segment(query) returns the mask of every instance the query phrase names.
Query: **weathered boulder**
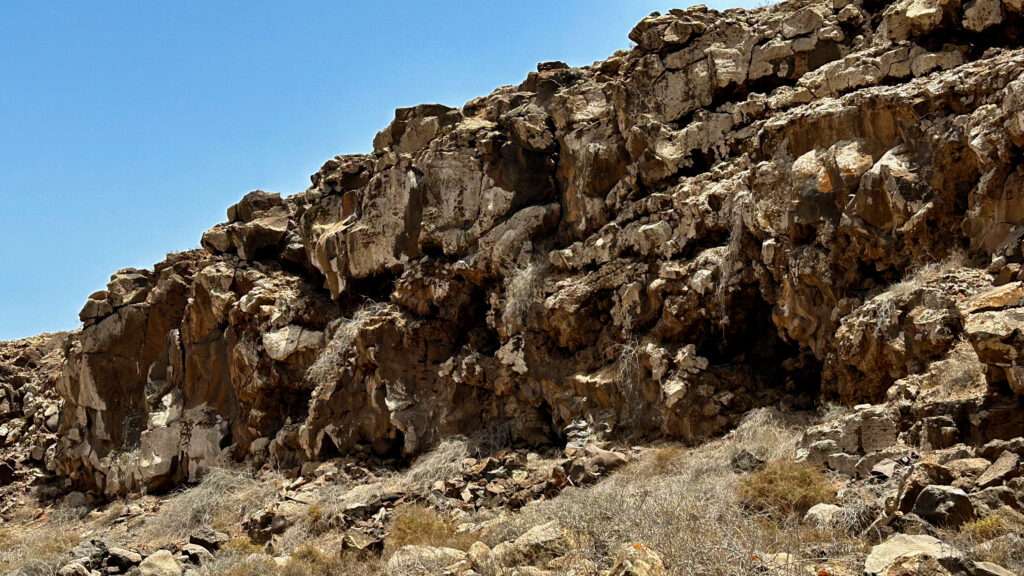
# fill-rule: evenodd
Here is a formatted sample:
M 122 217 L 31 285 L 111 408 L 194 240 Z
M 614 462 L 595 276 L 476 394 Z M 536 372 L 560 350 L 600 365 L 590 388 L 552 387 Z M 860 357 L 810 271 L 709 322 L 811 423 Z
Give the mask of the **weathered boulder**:
M 391 575 L 417 575 L 426 576 L 443 573 L 445 569 L 459 563 L 466 558 L 466 553 L 452 548 L 422 546 L 416 545 L 409 545 L 398 549 L 388 560 L 386 566 L 387 573 Z
M 612 567 L 609 576 L 660 576 L 668 574 L 660 555 L 649 547 L 639 543 L 622 546 L 616 556 L 615 563 Z
M 139 565 L 138 568 L 142 576 L 181 576 L 183 569 L 181 565 L 171 552 L 167 550 L 158 550 L 144 559 Z
M 918 494 L 913 507 L 913 512 L 927 521 L 941 527 L 955 528 L 975 518 L 975 513 L 973 505 L 967 494 L 962 490 L 947 486 L 931 485 L 926 487 Z
M 911 535 L 899 534 L 872 548 L 870 553 L 865 561 L 864 568 L 865 574 L 872 576 L 882 576 L 888 574 L 890 567 L 909 559 L 922 559 L 927 558 L 937 560 L 940 564 L 959 560 L 963 555 L 954 548 L 933 537 L 925 535 Z

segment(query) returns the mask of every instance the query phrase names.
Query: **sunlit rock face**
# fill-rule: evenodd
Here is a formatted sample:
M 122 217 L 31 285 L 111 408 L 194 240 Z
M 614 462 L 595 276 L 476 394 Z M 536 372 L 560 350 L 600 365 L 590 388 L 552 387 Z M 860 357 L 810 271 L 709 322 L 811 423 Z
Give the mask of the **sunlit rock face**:
M 976 413 L 970 433 L 983 440 L 1024 428 L 1015 398 L 1024 392 L 1022 276 L 1024 224 L 1024 56 L 1020 2 L 902 1 L 887 3 L 797 1 L 753 11 L 695 8 L 646 17 L 628 34 L 635 47 L 583 68 L 544 62 L 518 86 L 506 86 L 457 108 L 430 104 L 401 110 L 374 141 L 372 154 L 333 157 L 313 176 L 308 190 L 288 198 L 258 190 L 245 196 L 192 252 L 172 254 L 152 270 L 121 270 L 82 307 L 83 329 L 69 341 L 59 389 L 63 402 L 53 466 L 80 485 L 109 494 L 164 488 L 189 479 L 225 457 L 291 466 L 354 450 L 409 457 L 454 434 L 486 434 L 516 444 L 564 443 L 567 428 L 613 437 L 671 437 L 693 442 L 726 431 L 749 409 L 766 405 L 801 409 L 823 400 L 849 404 L 956 399 L 958 410 Z M 942 368 L 953 361 L 970 369 L 956 374 Z

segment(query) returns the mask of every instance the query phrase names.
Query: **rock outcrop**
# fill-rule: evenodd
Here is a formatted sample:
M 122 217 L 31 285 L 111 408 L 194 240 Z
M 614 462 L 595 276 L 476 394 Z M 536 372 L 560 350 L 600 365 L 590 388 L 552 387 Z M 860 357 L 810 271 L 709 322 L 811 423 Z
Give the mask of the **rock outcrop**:
M 67 335 L 63 333 L 41 335 L 16 341 L 0 342 L 0 515 L 5 514 L 15 501 L 7 496 L 22 487 L 33 483 L 48 470 L 53 471 L 56 465 L 57 433 L 60 422 L 61 401 L 54 387 L 64 364 L 63 348 Z
M 171 487 L 227 457 L 291 467 L 349 452 L 413 456 L 452 434 L 482 435 L 496 445 L 562 443 L 593 437 L 668 436 L 692 442 L 726 431 L 746 412 L 758 406 L 807 407 L 822 402 L 889 404 L 898 417 L 873 408 L 808 442 L 808 455 L 850 469 L 899 438 L 936 447 L 1019 436 L 1023 432 L 1024 332 L 1024 56 L 1020 2 L 901 0 L 892 3 L 791 1 L 756 11 L 693 8 L 647 17 L 629 34 L 636 47 L 582 68 L 544 62 L 518 86 L 506 86 L 457 108 L 431 104 L 399 110 L 365 155 L 338 156 L 324 163 L 307 190 L 290 197 L 254 191 L 228 210 L 228 221 L 203 234 L 201 249 L 169 256 L 152 270 L 119 270 L 82 308 L 83 329 L 70 340 L 58 389 L 63 401 L 54 466 L 79 486 L 110 495 Z

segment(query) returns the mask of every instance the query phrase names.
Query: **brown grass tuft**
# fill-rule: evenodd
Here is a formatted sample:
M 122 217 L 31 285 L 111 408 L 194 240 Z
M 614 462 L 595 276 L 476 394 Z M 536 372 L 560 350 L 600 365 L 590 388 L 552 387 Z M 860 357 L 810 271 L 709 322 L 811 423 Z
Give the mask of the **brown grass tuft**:
M 396 509 L 385 544 L 384 556 L 388 557 L 403 546 L 410 545 L 420 545 L 436 547 L 445 547 L 465 550 L 480 538 L 471 533 L 458 532 L 453 523 L 431 508 L 417 504 L 407 504 Z
M 643 543 L 661 554 L 670 574 L 697 574 L 715 576 L 762 573 L 764 555 L 783 552 L 792 554 L 797 564 L 791 574 L 800 574 L 819 565 L 822 557 L 829 557 L 829 565 L 854 570 L 864 563 L 862 543 L 844 532 L 814 530 L 802 527 L 793 517 L 781 518 L 751 510 L 741 503 L 737 487 L 743 476 L 731 468 L 731 456 L 740 450 L 747 450 L 762 460 L 775 461 L 793 457 L 801 430 L 808 423 L 765 409 L 749 413 L 740 426 L 726 437 L 695 448 L 668 449 L 664 454 L 655 449 L 598 484 L 584 489 L 568 488 L 555 498 L 530 504 L 518 513 L 492 525 L 481 538 L 492 546 L 519 536 L 533 527 L 557 519 L 573 537 L 572 557 L 607 569 L 610 555 L 624 543 Z M 668 468 L 668 474 L 657 473 L 660 467 Z
M 224 468 L 214 468 L 209 471 L 199 484 L 181 491 L 166 500 L 156 515 L 148 519 L 141 532 L 146 539 L 159 545 L 184 539 L 199 528 L 208 527 L 224 530 L 236 527 L 244 518 L 272 501 L 278 492 L 273 480 L 257 480 L 244 471 Z
M 757 512 L 765 513 L 778 518 L 802 516 L 814 505 L 820 503 L 834 503 L 836 498 L 836 489 L 826 476 L 816 467 L 807 463 L 800 463 L 789 460 L 776 460 L 767 464 L 763 469 L 751 473 L 739 480 L 737 491 L 741 504 L 748 509 Z
M 0 527 L 0 574 L 17 574 L 21 576 L 53 576 L 64 563 L 69 560 L 69 552 L 80 542 L 80 535 L 76 526 L 52 517 L 46 521 L 35 525 L 5 526 Z

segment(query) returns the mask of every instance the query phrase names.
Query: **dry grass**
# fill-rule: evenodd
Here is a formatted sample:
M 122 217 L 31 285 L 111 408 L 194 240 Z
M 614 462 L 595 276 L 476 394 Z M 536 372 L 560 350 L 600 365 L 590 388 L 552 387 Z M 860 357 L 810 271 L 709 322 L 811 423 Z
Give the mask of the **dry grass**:
M 199 569 L 199 576 L 263 576 L 267 575 L 298 576 L 342 575 L 377 576 L 384 574 L 382 564 L 379 559 L 368 555 L 352 553 L 343 553 L 337 554 L 326 552 L 315 544 L 307 544 L 298 548 L 286 561 L 279 564 L 273 557 L 260 551 L 254 551 L 243 546 L 222 552 L 213 563 Z
M 763 469 L 751 473 L 740 479 L 737 488 L 740 503 L 749 510 L 770 515 L 777 518 L 801 517 L 814 505 L 820 503 L 834 503 L 836 496 L 836 489 L 825 475 L 816 467 L 807 463 L 788 460 L 776 460 L 768 463 Z
M 454 523 L 432 508 L 417 504 L 407 504 L 396 509 L 385 543 L 384 558 L 388 557 L 403 546 L 416 545 L 453 548 L 467 551 L 469 546 L 480 539 L 477 534 L 465 532 L 458 532 Z
M 510 274 L 506 288 L 505 308 L 502 312 L 502 321 L 508 333 L 513 334 L 521 332 L 526 326 L 528 321 L 528 313 L 531 305 L 541 299 L 544 280 L 547 271 L 545 263 L 531 263 L 515 270 Z
M 914 290 L 928 283 L 935 281 L 951 271 L 964 267 L 967 263 L 967 254 L 961 250 L 957 250 L 950 253 L 947 257 L 940 261 L 927 264 L 911 270 L 905 275 L 904 279 L 890 286 L 886 291 L 894 298 L 898 298 L 908 295 Z
M 276 482 L 267 479 L 257 480 L 244 471 L 222 468 L 215 468 L 210 470 L 198 485 L 184 490 L 167 499 L 156 515 L 146 521 L 141 533 L 147 540 L 158 545 L 182 540 L 200 528 L 207 527 L 225 530 L 233 529 L 247 516 L 273 501 L 277 493 Z
M 391 310 L 391 305 L 386 303 L 368 302 L 355 311 L 350 318 L 341 318 L 333 322 L 328 329 L 329 336 L 324 350 L 307 370 L 304 378 L 313 385 L 322 386 L 338 381 L 351 355 L 351 349 L 360 331 L 368 321 Z
M 807 567 L 818 566 L 823 555 L 852 567 L 862 562 L 861 543 L 836 531 L 822 531 L 800 526 L 793 517 L 781 518 L 751 511 L 741 503 L 737 488 L 743 476 L 731 469 L 730 457 L 742 448 L 769 462 L 793 457 L 801 427 L 785 422 L 780 415 L 766 409 L 752 412 L 735 431 L 723 439 L 686 451 L 650 451 L 636 463 L 587 490 L 571 488 L 551 500 L 534 503 L 488 531 L 484 540 L 493 545 L 516 537 L 532 527 L 556 519 L 575 537 L 577 556 L 605 567 L 620 544 L 640 542 L 651 547 L 663 557 L 670 573 L 721 576 L 754 573 L 763 568 L 764 554 L 791 552 L 798 561 L 791 574 L 804 574 Z
M 445 440 L 431 451 L 417 458 L 412 465 L 404 475 L 402 481 L 409 490 L 422 494 L 428 493 L 436 482 L 459 476 L 462 472 L 463 460 L 469 457 L 470 452 L 467 440 L 463 438 L 457 437 Z
M 975 544 L 984 542 L 1011 533 L 1024 533 L 1024 515 L 1005 507 L 986 517 L 966 523 L 960 529 L 960 536 L 969 542 Z
M 431 451 L 418 457 L 407 470 L 399 474 L 389 475 L 355 485 L 338 484 L 326 487 L 319 492 L 317 501 L 310 505 L 301 521 L 287 530 L 277 544 L 279 550 L 288 551 L 295 549 L 312 537 L 323 535 L 346 525 L 345 513 L 346 507 L 355 502 L 368 502 L 387 495 L 400 494 L 412 494 L 425 495 L 432 490 L 436 482 L 460 476 L 462 471 L 463 460 L 469 456 L 469 445 L 467 439 L 456 437 L 445 440 Z
M 641 354 L 644 347 L 636 337 L 630 336 L 618 348 L 618 357 L 616 361 L 616 367 L 617 385 L 624 400 L 622 404 L 624 412 L 622 416 L 626 422 L 633 422 L 638 413 L 642 411 L 642 392 L 641 388 L 645 379 L 644 368 L 642 364 Z
M 975 560 L 992 562 L 1018 573 L 1024 573 L 1024 540 L 1021 536 L 1024 532 L 1024 514 L 1004 506 L 988 516 L 963 524 L 958 533 L 949 535 L 948 539 L 964 550 L 968 550 Z
M 68 560 L 69 553 L 80 541 L 78 525 L 65 522 L 54 516 L 43 522 L 25 525 L 13 525 L 0 527 L 0 574 L 16 574 L 20 576 L 52 576 Z

